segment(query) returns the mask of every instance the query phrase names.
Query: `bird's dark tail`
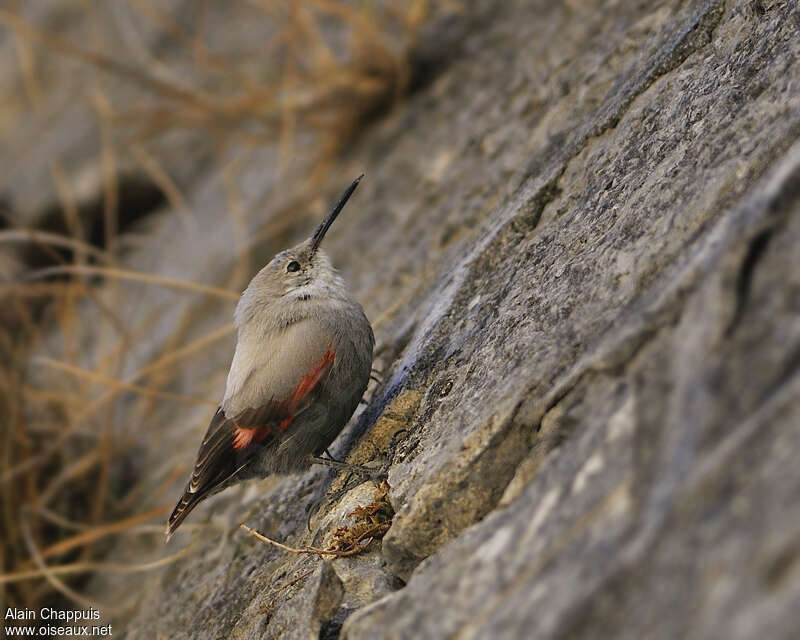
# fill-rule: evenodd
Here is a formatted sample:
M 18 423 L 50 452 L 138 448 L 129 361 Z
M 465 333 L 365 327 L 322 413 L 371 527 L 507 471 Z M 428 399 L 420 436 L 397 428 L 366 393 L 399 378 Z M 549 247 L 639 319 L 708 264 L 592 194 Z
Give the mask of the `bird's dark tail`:
M 189 486 L 188 484 L 181 498 L 176 505 L 168 520 L 165 534 L 167 542 L 184 520 L 199 502 L 207 496 L 203 493 L 195 493 L 189 491 Z

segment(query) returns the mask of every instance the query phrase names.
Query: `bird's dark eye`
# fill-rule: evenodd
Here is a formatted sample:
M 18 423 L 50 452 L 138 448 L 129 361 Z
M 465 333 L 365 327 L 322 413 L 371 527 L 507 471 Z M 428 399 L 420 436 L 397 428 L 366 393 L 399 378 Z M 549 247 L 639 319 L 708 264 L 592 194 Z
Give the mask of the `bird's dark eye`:
M 288 273 L 289 272 L 296 272 L 300 270 L 300 265 L 298 261 L 294 260 L 290 261 L 292 262 L 289 262 L 286 268 Z

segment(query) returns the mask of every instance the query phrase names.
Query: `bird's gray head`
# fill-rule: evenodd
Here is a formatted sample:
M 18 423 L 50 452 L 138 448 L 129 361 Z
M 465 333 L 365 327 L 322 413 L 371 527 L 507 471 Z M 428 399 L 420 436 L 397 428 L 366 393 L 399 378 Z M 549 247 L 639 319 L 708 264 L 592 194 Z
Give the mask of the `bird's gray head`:
M 264 267 L 254 277 L 243 294 L 236 312 L 237 324 L 241 325 L 258 308 L 278 301 L 290 303 L 300 303 L 321 298 L 329 299 L 347 295 L 345 285 L 334 269 L 327 255 L 320 249 L 320 245 L 328 230 L 362 179 L 363 173 L 347 189 L 334 207 L 317 228 L 311 237 L 292 248 L 279 253 Z

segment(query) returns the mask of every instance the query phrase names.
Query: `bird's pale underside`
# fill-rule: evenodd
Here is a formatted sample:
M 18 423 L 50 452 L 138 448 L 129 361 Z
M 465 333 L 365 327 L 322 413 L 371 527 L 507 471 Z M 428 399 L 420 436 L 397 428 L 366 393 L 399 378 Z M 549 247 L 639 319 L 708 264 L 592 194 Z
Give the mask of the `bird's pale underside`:
M 319 246 L 328 229 L 361 180 L 357 178 L 309 239 L 275 256 L 249 283 L 236 308 L 237 343 L 223 398 L 203 438 L 190 479 L 167 524 L 168 539 L 199 502 L 230 485 L 246 479 L 303 470 L 330 445 L 355 411 L 369 381 L 374 341 L 372 329 L 360 305 L 355 301 Z

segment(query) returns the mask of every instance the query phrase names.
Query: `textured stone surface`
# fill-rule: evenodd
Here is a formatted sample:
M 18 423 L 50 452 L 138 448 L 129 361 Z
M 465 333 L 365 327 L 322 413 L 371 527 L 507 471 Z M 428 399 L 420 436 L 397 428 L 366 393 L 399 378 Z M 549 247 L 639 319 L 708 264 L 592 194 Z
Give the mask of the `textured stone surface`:
M 97 579 L 92 588 L 110 595 L 141 579 L 144 597 L 122 622 L 129 637 L 549 638 L 794 637 L 800 621 L 800 474 L 795 467 L 800 444 L 800 10 L 794 2 L 700 0 L 696 2 L 478 2 L 479 20 L 459 21 L 459 50 L 424 87 L 361 136 L 327 186 L 331 194 L 362 169 L 368 177 L 328 240 L 328 250 L 376 325 L 377 354 L 384 378 L 334 449 L 358 461 L 388 461 L 394 522 L 384 539 L 360 556 L 326 562 L 288 555 L 234 529 L 242 520 L 273 538 L 295 545 L 320 542 L 356 505 L 370 502 L 368 483 L 329 503 L 333 475 L 324 469 L 224 493 L 198 510 L 195 523 L 213 522 L 175 540 L 196 545 L 188 555 L 156 576 Z M 211 179 L 190 192 L 200 234 L 178 234 L 175 217 L 153 222 L 153 246 L 171 250 L 140 249 L 129 261 L 169 275 L 219 283 L 233 272 L 236 235 L 218 224 L 224 189 Z M 131 301 L 132 322 L 161 305 L 165 310 L 141 359 L 151 358 L 187 316 L 198 333 L 227 322 L 231 308 L 157 294 Z M 144 453 L 148 464 L 165 467 L 163 450 L 182 451 L 188 464 L 209 416 L 164 408 L 159 449 Z M 178 391 L 220 395 L 230 354 L 228 343 L 210 348 L 204 361 L 175 381 Z M 291 195 L 275 196 L 257 162 L 271 160 L 254 154 L 245 210 L 248 229 L 257 230 L 268 213 L 292 204 Z M 310 228 L 324 198 L 289 229 L 251 246 L 250 267 Z M 306 509 L 321 499 L 321 506 L 306 530 Z

